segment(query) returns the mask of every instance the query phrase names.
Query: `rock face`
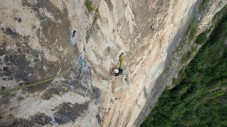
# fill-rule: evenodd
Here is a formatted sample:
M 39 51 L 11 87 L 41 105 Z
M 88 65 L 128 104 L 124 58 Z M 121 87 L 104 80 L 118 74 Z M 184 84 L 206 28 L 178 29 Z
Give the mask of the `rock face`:
M 5 0 L 0 0 L 0 7 L 0 83 L 1 88 L 0 103 L 0 126 L 24 127 L 29 126 L 61 126 L 96 127 L 100 126 L 107 127 L 111 126 L 122 127 L 140 126 L 141 120 L 147 115 L 140 115 L 149 107 L 146 102 L 155 102 L 164 88 L 165 84 L 160 85 L 158 80 L 164 80 L 162 77 L 163 71 L 168 64 L 168 60 L 171 56 L 172 52 L 187 28 L 191 16 L 201 1 L 195 0 L 93 0 L 91 5 L 83 0 L 19 0 L 15 1 Z M 209 8 L 199 20 L 200 21 L 198 34 L 209 27 L 212 18 L 227 2 L 227 0 L 209 0 Z M 124 66 L 124 74 L 114 78 L 110 73 L 112 63 L 117 64 L 119 55 L 124 52 L 125 61 Z

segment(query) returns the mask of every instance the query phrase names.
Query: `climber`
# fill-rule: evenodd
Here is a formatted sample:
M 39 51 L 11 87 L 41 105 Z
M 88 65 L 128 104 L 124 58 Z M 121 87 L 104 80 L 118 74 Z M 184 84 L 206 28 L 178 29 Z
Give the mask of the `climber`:
M 121 53 L 121 55 L 119 57 L 119 66 L 117 66 L 113 64 L 114 67 L 111 69 L 111 74 L 113 74 L 115 76 L 123 75 L 123 64 L 124 60 L 123 53 Z

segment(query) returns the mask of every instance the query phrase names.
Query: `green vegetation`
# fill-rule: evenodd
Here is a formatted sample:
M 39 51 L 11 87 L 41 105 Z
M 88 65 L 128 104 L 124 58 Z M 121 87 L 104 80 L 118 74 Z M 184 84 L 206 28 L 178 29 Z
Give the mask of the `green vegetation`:
M 190 50 L 184 55 L 183 56 L 181 60 L 181 63 L 185 63 L 192 58 L 194 54 L 195 54 L 197 50 L 196 47 L 193 47 L 190 42 L 195 38 L 197 31 L 197 27 L 195 19 L 193 19 L 188 27 L 188 29 L 185 35 L 181 41 L 177 48 L 177 51 L 180 51 L 183 46 L 187 44 L 188 45 L 190 46 L 191 44 L 191 50 Z
M 224 8 L 220 11 L 216 13 L 218 14 L 215 14 L 214 18 L 212 19 L 213 25 L 211 26 L 215 27 L 221 22 L 223 17 L 226 16 L 227 12 L 227 5 L 224 6 L 226 7 L 222 7 Z
M 88 12 L 92 12 L 94 10 L 91 0 L 85 0 L 85 5 L 88 11 Z
M 95 12 L 98 13 L 99 13 L 99 8 L 96 8 Z
M 96 23 L 96 22 L 98 19 L 99 18 L 98 15 L 95 15 L 94 17 L 93 24 Z
M 141 126 L 144 127 L 222 127 L 227 126 L 227 95 L 226 91 L 227 87 L 227 46 L 224 42 L 227 36 L 227 22 L 226 5 L 214 18 L 213 22 L 215 27 L 213 31 L 208 36 L 210 29 L 199 35 L 200 36 L 196 40 L 198 44 L 204 44 L 202 48 L 198 52 L 194 58 L 187 67 L 183 68 L 180 72 L 178 78 L 173 80 L 173 84 L 174 88 L 164 91 L 160 97 L 156 107 L 152 111 L 144 122 Z M 190 53 L 186 53 L 186 57 L 191 57 Z
M 208 37 L 209 32 L 210 34 L 210 29 L 207 30 L 199 34 L 195 42 L 196 44 L 200 44 L 201 45 L 203 44 L 207 41 Z
M 197 32 L 197 27 L 195 19 L 192 19 L 192 20 L 189 26 L 188 25 L 187 33 L 186 31 L 185 35 L 180 42 L 176 49 L 176 51 L 180 51 L 185 45 L 190 43 L 195 37 Z M 184 59 L 183 61 L 185 61 Z
M 206 9 L 208 5 L 210 0 L 202 0 L 202 2 L 199 7 L 199 10 L 200 12 L 205 10 Z
M 185 63 L 192 58 L 193 54 L 193 52 L 191 51 L 189 51 L 185 54 L 184 54 L 181 60 L 181 63 Z
M 96 7 L 95 12 L 92 24 L 93 25 L 96 23 L 99 17 L 99 9 L 97 8 Z
M 194 19 L 193 19 L 190 24 L 188 28 L 187 34 L 188 32 L 189 36 L 189 40 L 193 40 L 194 39 L 197 32 L 196 23 Z

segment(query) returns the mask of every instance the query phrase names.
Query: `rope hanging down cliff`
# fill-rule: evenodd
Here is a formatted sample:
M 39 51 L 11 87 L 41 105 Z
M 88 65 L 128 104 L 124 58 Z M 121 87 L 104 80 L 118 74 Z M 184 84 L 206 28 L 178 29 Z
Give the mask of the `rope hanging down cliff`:
M 22 86 L 15 87 L 10 89 L 2 90 L 0 90 L 0 94 L 5 94 L 15 91 L 29 87 L 42 84 L 47 82 L 51 81 L 60 76 L 63 76 L 64 75 L 72 69 L 74 68 L 70 68 L 70 69 L 64 71 L 59 74 L 49 78 L 39 81 L 32 83 Z

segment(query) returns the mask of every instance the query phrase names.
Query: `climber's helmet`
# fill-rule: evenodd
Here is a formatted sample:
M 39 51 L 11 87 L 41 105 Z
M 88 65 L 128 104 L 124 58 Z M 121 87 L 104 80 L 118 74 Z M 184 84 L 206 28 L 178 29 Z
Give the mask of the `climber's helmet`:
M 117 74 L 119 73 L 119 70 L 118 69 L 114 69 L 114 73 Z

